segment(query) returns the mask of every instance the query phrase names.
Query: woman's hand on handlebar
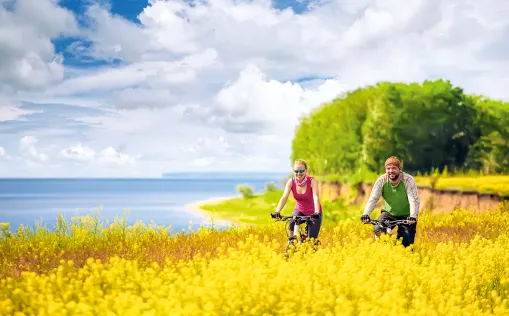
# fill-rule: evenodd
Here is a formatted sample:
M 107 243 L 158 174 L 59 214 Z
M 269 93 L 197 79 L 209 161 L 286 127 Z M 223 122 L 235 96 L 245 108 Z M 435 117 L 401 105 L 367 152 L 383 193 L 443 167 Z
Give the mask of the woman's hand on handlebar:
M 281 216 L 280 212 L 279 212 L 275 211 L 277 212 L 271 213 L 271 217 L 274 218 L 281 218 Z

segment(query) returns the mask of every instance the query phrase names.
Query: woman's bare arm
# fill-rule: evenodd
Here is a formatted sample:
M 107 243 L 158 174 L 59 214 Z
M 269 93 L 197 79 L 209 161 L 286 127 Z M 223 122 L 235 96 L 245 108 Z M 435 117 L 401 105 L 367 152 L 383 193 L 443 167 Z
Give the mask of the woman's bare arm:
M 292 179 L 289 179 L 286 184 L 284 192 L 277 206 L 276 211 L 278 213 L 283 209 L 287 201 L 289 194 L 291 191 Z

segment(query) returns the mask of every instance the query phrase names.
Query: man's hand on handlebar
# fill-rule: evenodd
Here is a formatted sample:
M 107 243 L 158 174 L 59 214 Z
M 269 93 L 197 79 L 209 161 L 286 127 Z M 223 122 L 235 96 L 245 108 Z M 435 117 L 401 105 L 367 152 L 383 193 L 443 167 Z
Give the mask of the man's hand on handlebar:
M 317 219 L 319 218 L 320 214 L 316 212 L 312 215 L 311 216 L 312 218 Z
M 408 217 L 407 220 L 408 224 L 412 224 L 416 223 L 417 219 L 414 217 Z
M 370 218 L 369 215 L 362 215 L 361 218 L 360 218 L 363 223 L 368 223 L 370 222 Z

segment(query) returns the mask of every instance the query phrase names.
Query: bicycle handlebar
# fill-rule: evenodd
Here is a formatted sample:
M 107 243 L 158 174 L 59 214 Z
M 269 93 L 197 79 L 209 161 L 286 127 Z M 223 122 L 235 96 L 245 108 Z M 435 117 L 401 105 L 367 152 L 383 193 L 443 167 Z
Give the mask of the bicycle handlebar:
M 314 214 L 313 215 L 305 216 L 294 215 L 286 216 L 282 216 L 278 214 L 272 213 L 270 214 L 272 218 L 276 219 L 276 221 L 285 221 L 294 220 L 296 221 L 301 220 L 306 221 L 316 219 L 318 218 L 318 216 Z
M 406 219 L 402 220 L 398 220 L 392 221 L 387 220 L 383 221 L 379 220 L 370 219 L 370 221 L 363 224 L 371 224 L 375 225 L 378 224 L 393 225 L 404 224 L 408 224 L 408 222 Z

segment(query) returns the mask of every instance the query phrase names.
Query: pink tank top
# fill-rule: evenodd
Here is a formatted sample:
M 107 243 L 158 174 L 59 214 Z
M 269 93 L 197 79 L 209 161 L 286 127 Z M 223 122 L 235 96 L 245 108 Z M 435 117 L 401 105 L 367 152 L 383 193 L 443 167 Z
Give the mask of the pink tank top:
M 299 194 L 296 189 L 296 183 L 292 178 L 292 187 L 291 187 L 294 198 L 296 201 L 296 210 L 302 212 L 306 216 L 314 214 L 314 206 L 313 193 L 311 185 L 311 181 L 313 178 L 309 176 L 307 180 L 306 189 L 305 193 Z M 322 207 L 320 203 L 320 213 L 322 213 Z

